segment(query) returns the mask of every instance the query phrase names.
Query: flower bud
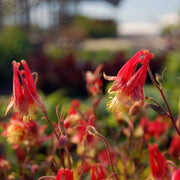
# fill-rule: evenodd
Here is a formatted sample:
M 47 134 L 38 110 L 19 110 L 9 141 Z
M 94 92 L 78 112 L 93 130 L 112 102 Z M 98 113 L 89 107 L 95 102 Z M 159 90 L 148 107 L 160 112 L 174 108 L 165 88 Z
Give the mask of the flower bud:
M 57 147 L 62 148 L 64 148 L 67 144 L 68 139 L 66 135 L 61 135 L 58 140 L 57 145 Z
M 90 126 L 88 128 L 88 133 L 94 136 L 97 136 L 99 134 L 95 128 L 96 127 Z
M 142 104 L 139 100 L 138 102 L 135 102 L 134 105 L 131 106 L 129 110 L 129 115 L 132 116 L 137 114 L 140 110 L 142 106 Z
M 156 81 L 160 84 L 164 83 L 163 82 L 163 80 L 161 76 L 157 73 L 155 75 Z

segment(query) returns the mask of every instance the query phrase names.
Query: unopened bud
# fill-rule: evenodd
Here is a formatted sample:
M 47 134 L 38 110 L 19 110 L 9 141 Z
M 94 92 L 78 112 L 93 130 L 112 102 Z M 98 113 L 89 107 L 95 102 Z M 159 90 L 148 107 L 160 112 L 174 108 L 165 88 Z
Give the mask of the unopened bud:
M 58 140 L 57 145 L 57 147 L 62 148 L 64 148 L 67 144 L 68 139 L 66 135 L 61 135 Z
M 158 82 L 161 88 L 162 88 L 162 86 L 163 82 L 164 82 L 162 77 L 158 74 L 156 73 L 155 77 L 157 82 Z
M 156 80 L 159 84 L 162 89 L 162 85 L 164 81 L 163 78 L 164 74 L 166 70 L 166 68 L 164 68 L 162 74 L 160 76 L 157 72 L 155 75 Z
M 90 126 L 88 128 L 88 133 L 94 136 L 97 136 L 99 134 L 95 128 L 96 127 Z
M 155 75 L 156 80 L 159 84 L 162 83 L 162 79 L 160 75 L 157 73 Z
M 132 116 L 137 114 L 140 110 L 142 106 L 142 104 L 139 100 L 138 102 L 135 102 L 134 105 L 131 106 L 129 110 L 129 115 Z

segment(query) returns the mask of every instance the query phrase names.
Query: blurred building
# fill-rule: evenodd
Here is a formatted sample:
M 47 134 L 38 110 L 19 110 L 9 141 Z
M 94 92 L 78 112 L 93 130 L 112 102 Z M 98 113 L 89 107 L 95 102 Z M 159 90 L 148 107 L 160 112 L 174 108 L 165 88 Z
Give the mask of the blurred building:
M 7 25 L 14 25 L 19 26 L 27 30 L 28 30 L 33 26 L 39 26 L 43 28 L 52 28 L 57 29 L 64 26 L 70 22 L 72 17 L 73 16 L 77 14 L 77 7 L 80 2 L 85 1 L 89 1 L 87 0 L 0 0 L 0 28 Z M 121 0 L 100 0 L 112 4 L 110 5 L 117 6 Z

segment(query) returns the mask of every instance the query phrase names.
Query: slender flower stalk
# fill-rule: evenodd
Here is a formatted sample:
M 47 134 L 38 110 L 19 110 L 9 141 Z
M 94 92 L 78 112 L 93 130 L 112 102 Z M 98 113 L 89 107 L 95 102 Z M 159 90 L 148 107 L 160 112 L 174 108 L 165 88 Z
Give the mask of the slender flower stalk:
M 116 172 L 115 172 L 111 157 L 110 152 L 109 144 L 105 137 L 102 135 L 98 133 L 98 135 L 97 136 L 101 138 L 104 142 L 107 150 L 110 163 L 110 164 L 113 174 L 114 175 L 116 180 L 120 180 L 119 179 Z
M 106 149 L 108 153 L 109 160 L 112 171 L 115 176 L 115 179 L 118 180 L 118 178 L 117 174 L 114 169 L 113 163 L 111 157 L 109 144 L 106 138 L 96 130 L 93 126 L 89 126 L 88 129 L 88 133 L 92 135 L 96 136 L 102 139 L 106 147 Z
M 80 172 L 79 179 L 80 180 L 82 179 L 82 176 L 85 168 L 86 160 L 86 153 L 87 143 L 87 139 L 84 139 L 84 141 L 83 146 L 84 144 L 83 151 L 82 160 L 81 164 L 82 162 L 82 167 Z
M 44 114 L 44 115 L 48 122 L 51 128 L 57 139 L 58 141 L 59 137 L 59 136 L 54 128 L 54 127 L 51 122 L 47 114 L 48 113 Z
M 151 71 L 149 65 L 148 68 L 148 72 L 153 83 L 160 93 L 167 108 L 168 112 L 168 113 L 165 114 L 170 118 L 175 129 L 179 136 L 180 136 L 180 131 L 177 126 L 175 122 L 170 108 L 165 96 L 163 92 L 162 87 L 160 88 L 156 82 Z
M 58 108 L 58 107 L 57 105 L 56 112 L 58 118 L 59 130 L 60 131 L 62 135 L 67 136 L 65 131 L 64 122 L 64 118 L 63 120 L 64 114 L 64 109 L 62 109 L 61 113 L 59 113 Z M 68 169 L 71 169 L 71 164 L 69 151 L 67 143 L 66 143 L 64 148 L 65 148 L 66 155 L 68 160 Z M 56 132 L 56 135 L 57 139 L 59 139 L 59 137 Z M 53 131 L 57 132 L 55 130 Z

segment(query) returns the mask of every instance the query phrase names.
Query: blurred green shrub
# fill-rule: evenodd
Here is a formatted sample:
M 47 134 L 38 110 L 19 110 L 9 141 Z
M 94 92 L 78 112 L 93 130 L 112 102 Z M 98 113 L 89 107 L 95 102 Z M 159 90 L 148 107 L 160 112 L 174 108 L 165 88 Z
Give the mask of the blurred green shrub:
M 165 64 L 165 66 L 167 69 L 164 76 L 165 83 L 164 84 L 164 88 L 166 89 L 166 93 L 167 99 L 168 99 L 173 112 L 177 115 L 178 111 L 178 106 L 180 94 L 179 91 L 180 93 L 180 52 L 178 51 L 173 51 L 175 52 L 170 52 L 167 56 Z
M 176 24 L 178 25 L 168 25 L 163 28 L 161 34 L 164 35 L 173 35 L 177 34 L 180 30 L 180 24 Z
M 25 32 L 20 30 L 20 29 L 13 27 L 8 27 L 0 31 L 0 53 L 1 57 L 0 64 L 1 65 L 9 60 L 12 61 L 12 59 L 18 58 L 22 59 L 30 50 L 30 44 L 28 40 L 27 36 Z
M 165 65 L 167 69 L 165 75 L 165 79 L 167 82 L 169 87 L 173 87 L 175 85 L 179 87 L 180 87 L 180 80 L 177 78 L 180 77 L 180 52 L 178 51 L 174 52 L 170 52 L 167 56 Z

